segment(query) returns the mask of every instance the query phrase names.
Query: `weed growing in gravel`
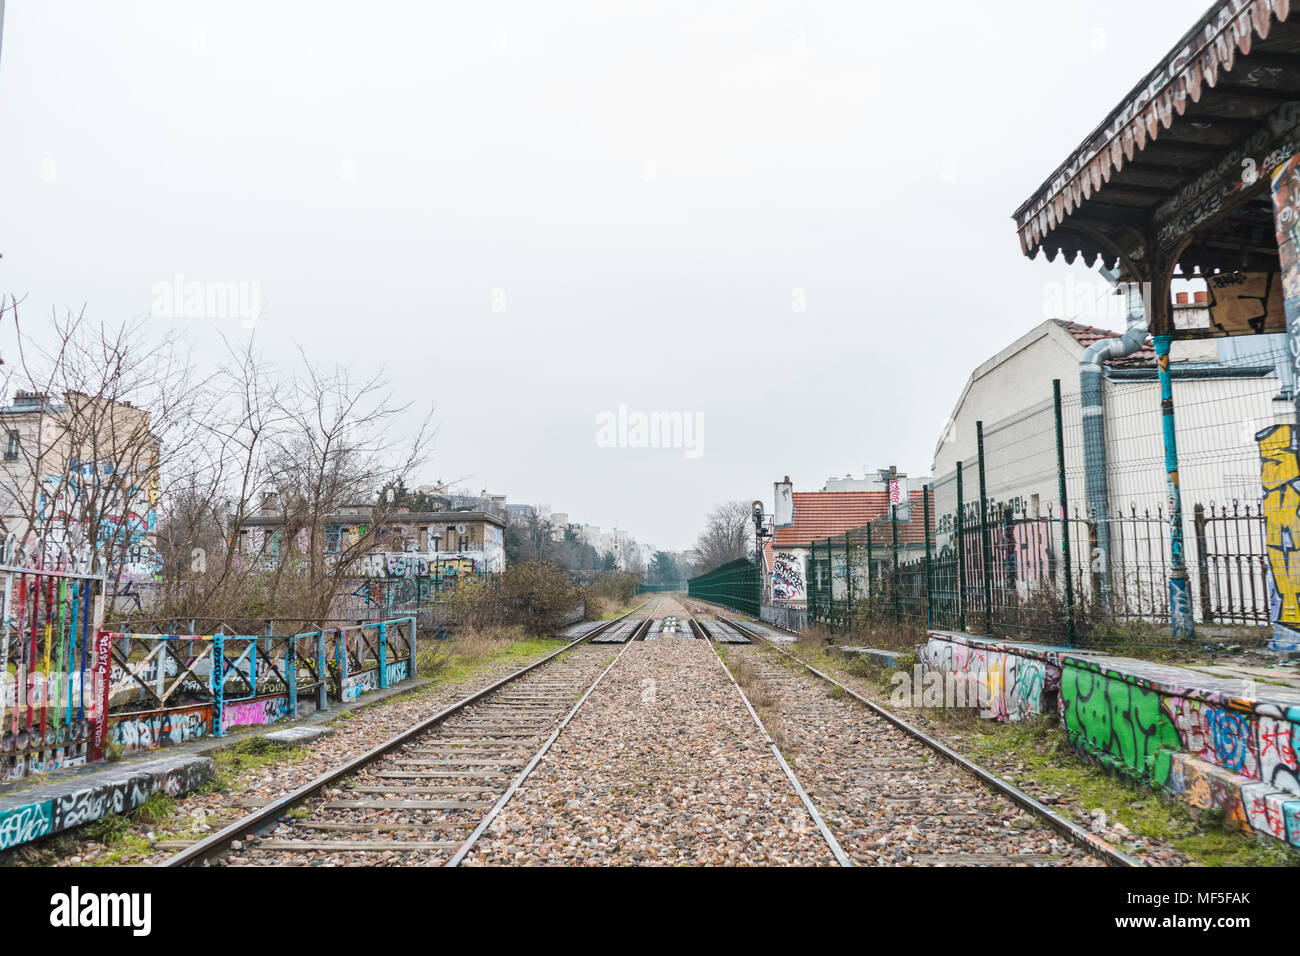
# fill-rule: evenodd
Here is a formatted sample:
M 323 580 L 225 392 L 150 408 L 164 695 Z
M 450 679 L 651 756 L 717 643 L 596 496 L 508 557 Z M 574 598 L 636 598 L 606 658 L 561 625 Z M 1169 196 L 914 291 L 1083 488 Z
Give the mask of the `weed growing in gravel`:
M 787 760 L 793 758 L 798 750 L 795 740 L 787 730 L 782 709 L 779 689 L 761 677 L 753 663 L 744 652 L 730 654 L 724 648 L 723 653 L 724 663 L 753 706 L 768 733 Z
M 218 777 L 223 778 L 279 764 L 297 762 L 305 758 L 308 751 L 304 747 L 281 744 L 258 736 L 217 751 L 213 755 Z

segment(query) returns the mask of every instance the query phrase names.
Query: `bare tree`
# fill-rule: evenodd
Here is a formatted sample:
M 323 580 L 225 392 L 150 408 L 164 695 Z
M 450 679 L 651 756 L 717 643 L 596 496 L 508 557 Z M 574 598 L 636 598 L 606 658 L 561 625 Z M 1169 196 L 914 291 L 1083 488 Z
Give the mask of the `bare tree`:
M 1 417 L 0 530 L 28 552 L 27 559 L 46 566 L 71 559 L 107 573 L 108 612 L 140 611 L 151 616 L 208 618 L 325 617 L 362 555 L 388 544 L 399 505 L 383 488 L 413 478 L 431 447 L 430 411 L 410 435 L 402 427 L 410 406 L 395 401 L 382 371 L 358 380 L 344 366 L 318 367 L 301 350 L 295 367 L 287 372 L 265 361 L 250 342 L 228 349 L 224 365 L 209 376 L 197 373 L 183 337 L 130 322 L 115 326 L 70 314 L 32 337 L 18 326 L 18 362 L 3 367 L 5 388 L 18 396 Z M 241 549 L 239 535 L 252 519 L 275 514 L 274 532 Z M 348 505 L 365 533 L 342 538 L 330 520 Z M 0 317 L 17 321 L 18 302 L 0 302 Z
M 342 582 L 355 573 L 354 563 L 367 551 L 393 546 L 393 521 L 401 506 L 383 491 L 393 481 L 411 479 L 427 456 L 432 439 L 431 411 L 425 416 L 414 436 L 400 436 L 396 426 L 411 406 L 395 404 L 383 370 L 368 379 L 354 380 L 344 366 L 321 369 L 301 353 L 300 369 L 279 404 L 288 425 L 276 437 L 270 459 L 270 478 L 283 519 L 277 585 L 295 556 L 300 562 L 309 617 L 325 617 Z M 327 541 L 327 518 L 348 505 L 367 505 L 367 532 L 345 541 Z
M 396 548 L 394 520 L 405 505 L 388 491 L 409 481 L 425 460 L 432 440 L 429 412 L 411 437 L 400 432 L 401 420 L 411 406 L 395 403 L 383 372 L 357 381 L 345 367 L 320 368 L 301 350 L 296 371 L 290 377 L 264 362 L 250 342 L 238 351 L 230 347 L 223 378 L 228 387 L 223 399 L 200 426 L 206 435 L 207 467 L 193 471 L 193 484 L 169 502 L 168 541 L 174 550 L 167 604 L 169 615 L 227 619 L 240 616 L 325 619 L 366 552 Z M 339 534 L 338 516 L 346 507 L 363 533 L 347 536 Z M 187 567 L 185 554 L 195 552 L 214 559 Z
M 745 502 L 737 500 L 719 504 L 710 511 L 704 528 L 697 539 L 695 573 L 704 573 L 730 561 L 751 556 L 753 545 L 753 529 L 750 505 Z
M 158 571 L 157 534 L 158 508 L 168 477 L 164 454 L 185 462 L 195 441 L 190 427 L 209 383 L 196 372 L 183 339 L 173 334 L 150 337 L 141 321 L 111 325 L 87 320 L 83 314 L 56 316 L 40 337 L 28 336 L 19 320 L 17 301 L 11 300 L 8 308 L 17 332 L 17 364 L 5 367 L 3 387 L 16 398 L 5 414 L 5 451 L 0 483 L 4 504 L 0 521 L 9 540 L 26 550 L 25 558 L 43 567 L 71 561 L 107 572 L 109 596 L 118 593 L 124 581 L 155 577 Z

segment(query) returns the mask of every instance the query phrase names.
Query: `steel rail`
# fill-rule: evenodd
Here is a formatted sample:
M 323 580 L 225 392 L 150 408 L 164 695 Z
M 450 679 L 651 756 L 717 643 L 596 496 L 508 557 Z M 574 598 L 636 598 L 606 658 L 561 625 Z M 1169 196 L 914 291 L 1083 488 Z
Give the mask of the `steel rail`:
M 1101 857 L 1112 865 L 1127 867 L 1146 867 L 1147 862 L 1110 844 L 1054 811 L 1011 783 L 965 757 L 883 707 L 784 649 L 747 625 L 733 619 L 722 619 L 751 639 L 761 641 L 819 678 L 838 688 L 887 721 L 973 775 L 991 789 L 1003 795 L 1022 808 L 1041 818 L 1049 826 L 1089 852 Z
M 239 839 L 241 834 L 257 831 L 273 822 L 294 806 L 315 795 L 330 784 L 354 773 L 388 753 L 435 727 L 460 711 L 490 695 L 523 676 L 545 665 L 571 649 L 602 633 L 638 611 L 649 603 L 649 599 L 619 617 L 603 623 L 556 651 L 465 697 L 426 719 L 323 774 L 299 788 L 256 809 L 211 835 L 157 863 L 158 867 L 179 867 L 193 865 L 224 853 L 231 841 Z
M 506 790 L 444 866 L 455 868 L 460 866 L 466 856 L 524 782 L 531 774 L 572 719 L 609 672 L 613 669 L 630 646 L 641 638 L 653 623 L 653 610 L 622 645 L 618 653 L 589 686 L 573 707 L 552 732 L 536 753 L 515 778 Z
M 736 690 L 749 714 L 763 736 L 765 742 L 778 762 L 805 808 L 809 813 L 823 838 L 828 845 L 838 865 L 842 867 L 853 867 L 853 863 L 828 827 L 814 803 L 787 762 L 742 688 L 728 667 L 716 643 L 703 626 L 688 610 L 688 622 L 699 637 L 703 638 L 714 652 L 719 664 Z

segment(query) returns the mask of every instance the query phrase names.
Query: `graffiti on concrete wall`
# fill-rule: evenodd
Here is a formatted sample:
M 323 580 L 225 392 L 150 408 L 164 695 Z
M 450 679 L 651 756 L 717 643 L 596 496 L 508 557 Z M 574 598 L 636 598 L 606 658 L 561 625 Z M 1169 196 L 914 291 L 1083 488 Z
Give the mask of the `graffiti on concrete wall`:
M 196 789 L 212 779 L 215 766 L 210 758 L 188 757 L 150 762 L 93 783 L 80 783 L 74 780 L 15 795 L 0 802 L 0 851 L 40 837 L 86 823 L 109 813 L 123 813 L 139 807 L 155 792 L 174 796 Z
M 82 741 L 72 745 L 39 752 L 0 758 L 0 779 L 9 780 L 21 779 L 30 775 L 49 772 L 54 770 L 83 765 L 87 762 L 87 743 Z
M 1271 616 L 1274 626 L 1273 648 L 1278 649 L 1300 649 L 1300 469 L 1291 425 L 1276 425 L 1263 430 L 1255 436 L 1259 445 L 1266 551 L 1269 569 Z
M 379 689 L 378 668 L 371 668 L 366 670 L 350 674 L 344 683 L 342 693 L 343 699 L 353 699 L 365 693 Z
M 1138 661 L 1100 662 L 1062 650 L 1037 650 L 993 642 L 977 642 L 958 635 L 931 634 L 922 653 L 924 668 L 944 675 L 959 693 L 946 692 L 944 701 L 924 699 L 925 706 L 980 706 L 983 715 L 1012 721 L 1056 709 L 1069 742 L 1076 751 L 1117 772 L 1175 792 L 1195 808 L 1221 810 L 1226 825 L 1250 832 L 1264 833 L 1300 847 L 1300 701 L 1293 692 L 1276 691 L 1272 700 L 1257 700 L 1255 685 L 1192 674 L 1183 668 Z
M 1169 778 L 1173 754 L 1182 748 L 1175 723 L 1164 710 L 1158 692 L 1126 680 L 1122 675 L 1102 671 L 1097 665 L 1070 658 L 1062 667 L 1059 706 L 1068 739 L 1075 748 L 1092 756 L 1116 771 L 1143 779 L 1157 786 L 1163 786 Z
M 0 851 L 41 837 L 51 832 L 52 818 L 52 807 L 50 801 L 44 800 L 7 810 L 0 810 Z
M 402 680 L 405 680 L 409 675 L 409 659 L 402 659 L 402 660 L 391 662 L 386 665 L 385 672 L 385 677 L 386 683 L 390 686 Z
M 1001 720 L 1018 721 L 1051 709 L 1059 681 L 1059 668 L 1049 661 L 990 648 L 932 637 L 922 653 L 926 671 L 938 673 L 952 683 L 954 690 L 948 699 L 964 701 L 966 706 L 978 706 L 984 715 Z
M 212 718 L 212 707 L 208 705 L 194 708 L 126 715 L 119 717 L 110 717 L 108 734 L 110 742 L 116 747 L 126 752 L 136 752 L 167 747 L 203 737 L 208 734 Z
M 1259 777 L 1259 746 L 1256 737 L 1257 729 L 1253 714 L 1216 706 L 1198 698 L 1176 697 L 1164 697 L 1163 707 L 1170 716 L 1178 733 L 1183 750 L 1227 770 L 1255 778 Z
M 803 560 L 797 553 L 786 551 L 775 552 L 772 569 L 772 596 L 774 601 L 802 601 L 806 599 L 806 592 L 803 571 Z
M 278 696 L 237 702 L 225 702 L 222 711 L 222 729 L 228 732 L 231 728 L 243 726 L 254 726 L 276 722 L 285 718 L 288 713 L 288 701 L 286 697 Z
M 455 590 L 461 583 L 501 569 L 504 563 L 504 553 L 486 552 L 375 553 L 362 556 L 356 566 L 360 579 L 351 595 L 360 599 L 367 607 L 402 607 L 416 605 L 429 600 L 438 592 Z

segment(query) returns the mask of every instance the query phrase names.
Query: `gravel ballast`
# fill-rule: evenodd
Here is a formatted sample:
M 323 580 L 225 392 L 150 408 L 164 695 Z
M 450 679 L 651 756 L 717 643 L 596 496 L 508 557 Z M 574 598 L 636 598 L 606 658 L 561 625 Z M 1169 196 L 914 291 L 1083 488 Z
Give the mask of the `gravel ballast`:
M 475 846 L 465 864 L 622 865 L 833 865 L 835 860 L 706 641 L 662 635 L 653 641 L 633 643 L 584 705 L 540 765 Z

